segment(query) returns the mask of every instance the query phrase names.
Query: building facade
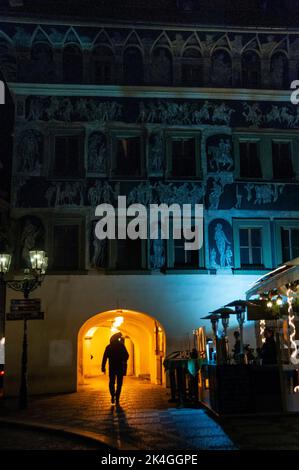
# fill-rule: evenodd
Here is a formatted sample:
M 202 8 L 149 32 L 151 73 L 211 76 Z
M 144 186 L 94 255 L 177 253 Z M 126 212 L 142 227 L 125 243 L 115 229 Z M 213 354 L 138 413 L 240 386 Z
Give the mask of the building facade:
M 14 101 L 14 143 L 12 165 L 10 218 L 14 228 L 13 269 L 17 276 L 27 266 L 30 248 L 45 249 L 49 258 L 49 271 L 41 288 L 34 296 L 41 297 L 46 319 L 29 323 L 29 380 L 31 393 L 71 391 L 88 376 L 97 375 L 101 353 L 117 317 L 122 317 L 122 327 L 131 355 L 130 374 L 148 377 L 156 383 L 163 383 L 162 361 L 166 353 L 187 348 L 193 345 L 192 331 L 203 325 L 202 316 L 236 298 L 244 298 L 245 292 L 258 277 L 287 260 L 299 256 L 299 139 L 299 108 L 290 102 L 290 83 L 298 78 L 299 58 L 299 30 L 290 24 L 278 25 L 275 30 L 262 22 L 253 27 L 240 20 L 212 21 L 208 15 L 195 23 L 192 17 L 193 2 L 177 2 L 169 19 L 157 20 L 153 3 L 153 19 L 148 17 L 144 1 L 136 13 L 140 18 L 115 19 L 102 4 L 105 14 L 87 20 L 84 16 L 54 15 L 45 7 L 44 15 L 34 9 L 35 2 L 19 2 L 24 6 L 4 8 L 0 28 L 0 67 Z M 95 237 L 95 207 L 101 203 L 116 204 L 119 195 L 126 195 L 128 203 L 204 204 L 204 245 L 199 251 L 184 251 L 184 240 L 122 240 L 100 241 Z M 20 322 L 6 322 L 6 394 L 17 394 L 22 330 Z M 117 2 L 110 2 L 112 12 L 117 10 Z M 253 340 L 248 327 L 248 342 Z

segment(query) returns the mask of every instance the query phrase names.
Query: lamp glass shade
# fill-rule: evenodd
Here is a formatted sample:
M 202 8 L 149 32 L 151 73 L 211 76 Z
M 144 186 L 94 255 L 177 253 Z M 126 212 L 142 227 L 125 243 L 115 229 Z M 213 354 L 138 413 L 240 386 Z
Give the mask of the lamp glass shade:
M 33 250 L 29 252 L 30 258 L 31 266 L 33 270 L 38 270 L 42 273 L 44 274 L 47 268 L 48 263 L 48 259 L 45 252 L 41 250 Z
M 11 256 L 10 254 L 2 253 L 0 255 L 0 273 L 5 274 L 9 270 L 11 262 Z

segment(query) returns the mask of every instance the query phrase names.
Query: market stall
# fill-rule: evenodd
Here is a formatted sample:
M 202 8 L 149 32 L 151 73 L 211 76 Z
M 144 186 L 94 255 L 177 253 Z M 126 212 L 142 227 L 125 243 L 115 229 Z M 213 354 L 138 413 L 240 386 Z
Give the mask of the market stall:
M 269 273 L 248 291 L 247 300 L 236 300 L 219 309 L 214 311 L 204 319 L 211 321 L 215 353 L 201 368 L 202 379 L 201 400 L 203 404 L 219 415 L 245 413 L 259 413 L 297 411 L 299 402 L 298 364 L 297 360 L 298 354 L 296 342 L 295 312 L 297 281 L 284 283 L 278 289 L 277 284 L 271 286 L 269 291 L 264 289 L 264 282 L 273 282 L 274 273 Z M 257 352 L 255 356 L 244 344 L 243 337 L 243 328 L 246 319 L 258 322 Z M 239 329 L 236 342 L 238 351 L 231 354 L 227 335 L 230 319 L 234 314 L 237 318 Z M 278 274 L 286 273 L 285 268 L 275 272 L 276 281 Z M 290 273 L 294 274 L 294 267 L 290 265 Z

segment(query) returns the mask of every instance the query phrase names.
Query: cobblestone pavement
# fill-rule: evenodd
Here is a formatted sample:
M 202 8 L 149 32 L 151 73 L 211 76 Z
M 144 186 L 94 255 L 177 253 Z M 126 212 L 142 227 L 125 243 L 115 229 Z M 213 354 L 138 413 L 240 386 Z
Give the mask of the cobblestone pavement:
M 83 387 L 76 393 L 35 398 L 31 399 L 27 410 L 15 411 L 15 402 L 5 399 L 5 404 L 2 408 L 0 416 L 9 419 L 15 418 L 19 420 L 42 424 L 55 425 L 93 433 L 106 436 L 116 446 L 120 448 L 137 448 L 145 450 L 193 450 L 197 449 L 220 450 L 237 449 L 230 438 L 222 429 L 204 410 L 187 408 L 179 409 L 168 403 L 169 394 L 163 387 L 152 385 L 147 382 L 127 377 L 125 379 L 119 408 L 111 405 L 107 379 L 104 377 L 98 380 L 91 380 L 89 384 Z
M 98 447 L 96 443 L 84 441 L 84 442 L 78 438 L 73 438 L 70 436 L 54 435 L 54 433 L 44 432 L 40 430 L 32 430 L 26 429 L 26 432 L 22 429 L 4 425 L 5 426 L 0 425 L 0 449 L 3 450 L 75 450 L 96 450 Z

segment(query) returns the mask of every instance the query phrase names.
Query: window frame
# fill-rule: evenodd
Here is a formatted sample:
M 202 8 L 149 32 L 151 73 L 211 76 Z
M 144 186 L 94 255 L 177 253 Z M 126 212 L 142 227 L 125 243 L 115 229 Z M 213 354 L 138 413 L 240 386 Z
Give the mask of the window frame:
M 234 258 L 235 269 L 246 271 L 247 270 L 253 271 L 255 270 L 259 271 L 272 268 L 272 248 L 271 239 L 270 220 L 264 219 L 239 219 L 233 218 L 233 224 Z M 260 267 L 253 266 L 251 270 L 250 265 L 245 267 L 246 266 L 241 266 L 240 239 L 240 229 L 261 229 L 262 249 L 262 263 Z
M 277 181 L 288 182 L 291 180 L 288 178 L 279 178 L 274 176 L 274 164 L 273 159 L 274 155 L 272 150 L 273 148 L 273 144 L 288 144 L 290 149 L 290 159 L 292 167 L 293 173 L 293 177 L 292 175 L 291 181 L 295 180 L 296 171 L 294 163 L 294 156 L 295 152 L 294 147 L 294 139 L 279 137 L 275 138 L 271 138 L 271 148 L 272 166 L 272 170 L 273 180 Z
M 108 173 L 112 179 L 118 178 L 123 179 L 134 180 L 139 179 L 146 176 L 145 148 L 145 137 L 143 131 L 139 129 L 122 129 L 118 130 L 112 129 L 114 130 L 110 130 L 109 137 L 111 153 L 110 154 L 110 158 L 108 162 Z M 140 174 L 135 175 L 116 173 L 117 165 L 117 142 L 123 138 L 129 138 L 140 137 Z
M 274 236 L 275 248 L 276 260 L 275 260 L 277 265 L 280 265 L 284 263 L 283 259 L 281 235 L 281 229 L 294 229 L 299 230 L 299 219 L 275 219 L 274 222 Z
M 84 179 L 86 175 L 85 162 L 85 137 L 84 130 L 70 129 L 66 130 L 62 129 L 57 129 L 51 133 L 50 138 L 50 154 L 51 156 L 49 164 L 48 173 L 48 179 L 59 181 L 73 181 L 80 180 Z M 56 139 L 58 137 L 74 137 L 74 136 L 79 138 L 79 163 L 80 167 L 78 172 L 78 176 L 59 176 L 55 175 L 55 167 L 56 151 L 55 153 Z
M 203 170 L 201 158 L 202 158 L 201 145 L 202 133 L 198 131 L 187 131 L 179 129 L 177 130 L 171 129 L 173 130 L 167 130 L 165 134 L 166 148 L 166 179 L 179 181 L 184 180 L 193 180 L 202 179 L 203 174 Z M 177 176 L 173 175 L 173 163 L 172 142 L 179 140 L 187 140 L 191 138 L 195 140 L 195 176 Z
M 175 266 L 175 241 L 172 237 L 173 229 L 173 220 L 170 220 L 169 227 L 169 232 L 170 236 L 168 240 L 165 240 L 166 244 L 166 269 L 175 272 L 198 272 L 205 269 L 205 252 L 204 229 L 203 232 L 203 242 L 202 247 L 198 250 L 198 262 L 197 266 Z
M 50 222 L 48 242 L 49 250 L 48 249 L 50 262 L 49 265 L 49 274 L 58 274 L 73 273 L 82 272 L 85 268 L 86 259 L 85 258 L 86 254 L 85 231 L 85 220 L 81 217 L 67 217 L 63 216 L 59 217 L 55 216 Z M 54 264 L 54 232 L 56 226 L 78 226 L 78 268 L 74 270 L 63 269 L 59 269 L 55 268 Z
M 299 159 L 295 159 L 295 155 L 299 153 L 299 142 L 298 133 L 288 131 L 280 130 L 280 135 L 278 136 L 273 131 L 269 132 L 257 132 L 255 133 L 238 130 L 233 133 L 233 144 L 235 156 L 235 171 L 234 175 L 236 180 L 245 181 L 277 181 L 285 182 L 288 180 L 274 178 L 273 163 L 272 142 L 290 143 L 291 149 L 291 161 L 293 169 L 293 175 L 292 182 L 295 182 L 299 180 Z M 246 142 L 259 142 L 259 155 L 262 172 L 262 177 L 260 178 L 240 177 L 240 152 L 239 145 L 241 141 Z

